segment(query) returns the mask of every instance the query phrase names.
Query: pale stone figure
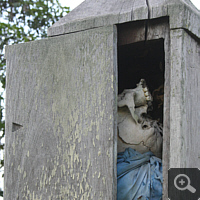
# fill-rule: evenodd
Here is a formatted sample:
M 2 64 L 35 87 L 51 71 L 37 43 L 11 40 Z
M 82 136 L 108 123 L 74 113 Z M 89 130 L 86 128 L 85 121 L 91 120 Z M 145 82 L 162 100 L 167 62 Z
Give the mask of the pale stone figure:
M 118 97 L 118 152 L 122 152 L 128 147 L 132 148 L 141 153 L 147 152 L 149 151 L 153 152 L 155 156 L 161 158 L 162 146 L 162 126 L 159 125 L 156 120 L 152 120 L 147 114 L 147 111 L 151 106 L 153 99 L 147 87 L 144 78 L 140 82 L 135 89 L 127 89 L 122 92 Z

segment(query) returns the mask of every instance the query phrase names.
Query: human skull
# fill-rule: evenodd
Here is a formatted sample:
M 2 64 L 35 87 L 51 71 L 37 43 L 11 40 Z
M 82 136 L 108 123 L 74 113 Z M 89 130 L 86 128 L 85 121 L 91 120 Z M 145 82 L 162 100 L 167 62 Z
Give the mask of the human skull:
M 156 120 L 152 120 L 147 114 L 147 110 L 151 107 L 151 104 L 153 99 L 146 85 L 145 79 L 144 81 L 142 78 L 140 82 L 135 89 L 127 89 L 122 92 L 118 97 L 118 152 L 123 152 L 126 148 L 130 147 L 141 153 L 149 151 L 153 152 L 157 157 L 161 157 L 162 145 L 162 127 L 158 124 Z

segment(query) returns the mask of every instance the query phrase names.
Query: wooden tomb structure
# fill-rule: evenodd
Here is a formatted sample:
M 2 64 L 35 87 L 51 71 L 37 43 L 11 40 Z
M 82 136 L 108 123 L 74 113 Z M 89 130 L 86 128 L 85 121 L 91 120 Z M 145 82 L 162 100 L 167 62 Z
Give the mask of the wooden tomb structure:
M 167 199 L 167 170 L 171 167 L 200 167 L 200 122 L 200 106 L 198 102 L 200 98 L 200 13 L 189 0 L 87 0 L 48 29 L 48 39 L 10 46 L 6 48 L 7 69 L 6 104 L 6 135 L 5 158 L 5 200 L 38 200 L 89 199 L 116 200 L 117 181 L 116 176 L 117 142 L 117 94 L 127 88 L 134 88 L 141 78 L 145 78 L 151 91 L 164 86 L 164 93 L 161 97 L 162 110 L 159 117 L 163 122 L 163 173 L 164 177 L 163 192 L 163 199 Z

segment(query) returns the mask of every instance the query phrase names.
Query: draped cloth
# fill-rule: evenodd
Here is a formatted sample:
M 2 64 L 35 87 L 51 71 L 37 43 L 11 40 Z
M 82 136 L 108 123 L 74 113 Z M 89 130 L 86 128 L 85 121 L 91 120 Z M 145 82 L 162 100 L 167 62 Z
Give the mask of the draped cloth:
M 162 172 L 162 164 L 161 159 L 155 157 L 152 152 L 147 152 L 143 154 L 140 153 L 131 148 L 127 148 L 124 152 L 118 153 L 117 166 L 117 200 L 138 200 L 136 199 L 145 200 L 162 200 L 162 185 L 163 181 Z

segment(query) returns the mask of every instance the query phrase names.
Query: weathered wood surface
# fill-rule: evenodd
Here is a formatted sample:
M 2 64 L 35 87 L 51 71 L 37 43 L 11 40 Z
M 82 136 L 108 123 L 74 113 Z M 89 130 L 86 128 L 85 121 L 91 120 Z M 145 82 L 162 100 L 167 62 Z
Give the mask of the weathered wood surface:
M 116 129 L 115 118 L 117 109 L 116 100 L 117 95 L 116 72 L 116 29 L 110 26 L 57 37 L 39 41 L 12 46 L 7 48 L 6 52 L 7 62 L 7 90 L 6 113 L 5 182 L 5 200 L 33 200 L 89 199 L 116 199 Z
M 134 21 L 136 22 L 120 24 L 118 26 L 118 45 L 124 45 L 142 41 L 146 40 L 145 39 L 145 29 L 146 29 L 145 25 L 145 21 Z M 168 17 L 164 18 L 161 18 L 157 19 L 149 20 L 148 25 L 147 40 L 153 40 L 167 37 L 169 29 L 169 21 Z
M 170 167 L 179 168 L 200 168 L 200 133 L 199 135 L 200 125 L 199 121 L 200 117 L 200 104 L 199 106 L 200 92 L 199 88 L 200 82 L 200 41 L 195 39 L 185 31 L 180 29 L 178 30 L 172 30 L 170 34 L 171 36 L 171 87 L 170 110 L 171 110 L 170 117 L 170 125 L 171 123 L 170 132 Z
M 57 22 L 51 27 L 48 30 L 48 35 L 51 36 L 83 30 L 91 28 L 103 26 L 116 24 L 134 20 L 145 19 L 148 17 L 148 9 L 146 4 L 146 0 L 109 0 L 111 1 L 103 0 L 86 0 L 80 5 L 64 17 Z
M 161 23 L 162 30 L 164 30 L 164 32 L 160 32 L 163 34 L 164 42 L 165 63 L 165 68 L 164 87 L 164 101 L 163 114 L 164 112 L 163 121 L 163 154 L 162 158 L 163 168 L 163 200 L 168 199 L 168 171 L 169 167 L 170 149 L 170 103 L 171 83 L 171 79 L 170 72 L 171 74 L 171 69 L 170 46 L 170 31 L 169 24 L 167 25 L 166 21 L 165 24 L 165 29 Z M 153 34 L 151 35 L 155 35 L 157 34 Z M 157 31 L 153 32 L 156 33 Z
M 148 19 L 148 8 L 146 0 L 97 0 L 86 0 L 80 5 L 48 29 L 48 35 L 51 36 L 59 35 L 72 32 L 84 30 L 92 28 L 110 25 L 122 23 L 139 20 L 143 20 Z M 188 0 L 149 0 L 150 12 L 150 19 L 169 16 L 170 20 L 170 28 L 183 28 L 187 29 L 200 38 L 200 33 L 198 24 L 200 20 L 200 13 L 192 3 Z

